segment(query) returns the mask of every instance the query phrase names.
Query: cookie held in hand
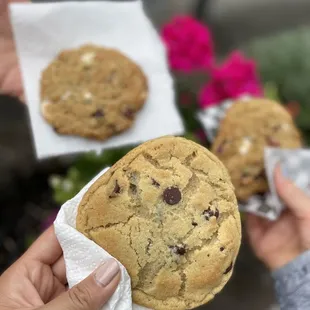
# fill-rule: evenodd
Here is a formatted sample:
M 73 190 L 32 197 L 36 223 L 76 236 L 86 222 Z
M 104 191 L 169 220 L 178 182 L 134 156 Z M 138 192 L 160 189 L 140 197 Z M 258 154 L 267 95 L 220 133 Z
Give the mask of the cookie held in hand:
M 128 58 L 117 51 L 92 45 L 85 45 L 77 49 L 67 50 L 60 53 L 54 61 L 43 71 L 41 79 L 41 111 L 43 116 L 51 125 L 57 133 L 104 140 L 112 136 L 120 133 L 131 127 L 134 123 L 137 112 L 142 108 L 147 98 L 148 90 L 146 77 L 138 66 Z
M 226 115 L 221 124 L 216 138 L 212 147 L 212 151 L 224 164 L 229 172 L 236 190 L 236 195 L 239 200 L 244 201 L 248 200 L 253 194 L 264 193 L 268 190 L 268 183 L 265 175 L 264 160 L 264 148 L 268 147 L 285 148 L 289 149 L 300 148 L 302 144 L 300 133 L 294 124 L 290 114 L 279 103 L 266 99 L 252 99 L 244 101 L 243 100 L 235 102 L 228 110 Z
M 222 289 L 231 276 L 241 240 L 241 226 L 234 189 L 227 171 L 219 160 L 211 153 L 203 147 L 186 139 L 173 137 L 163 137 L 143 144 L 133 150 L 120 160 L 93 184 L 84 196 L 78 208 L 77 221 L 77 229 L 87 237 L 102 247 L 125 266 L 132 280 L 133 302 L 151 309 L 162 310 L 173 310 L 192 309 L 208 302 Z

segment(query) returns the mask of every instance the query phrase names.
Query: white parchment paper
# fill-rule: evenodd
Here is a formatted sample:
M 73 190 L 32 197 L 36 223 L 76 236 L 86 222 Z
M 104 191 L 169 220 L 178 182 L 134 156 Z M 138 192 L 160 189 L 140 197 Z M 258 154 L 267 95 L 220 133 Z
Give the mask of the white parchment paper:
M 109 169 L 107 168 L 100 173 L 91 181 L 73 198 L 65 203 L 61 208 L 54 223 L 56 235 L 63 250 L 66 268 L 66 272 L 68 283 L 70 288 L 84 279 L 89 275 L 101 264 L 107 259 L 111 257 L 110 254 L 95 243 L 76 230 L 76 219 L 78 206 L 84 195 L 90 186 L 102 175 Z M 120 264 L 122 274 L 120 283 L 116 291 L 110 300 L 103 308 L 103 310 L 147 310 L 146 308 L 133 304 L 132 305 L 131 284 L 130 278 L 124 266 Z
M 111 2 L 107 1 L 93 2 L 20 3 L 10 4 L 10 11 L 15 40 L 21 68 L 26 100 L 29 110 L 30 117 L 35 147 L 38 158 L 46 157 L 92 150 L 99 151 L 108 148 L 131 144 L 136 144 L 165 135 L 178 135 L 184 132 L 182 121 L 176 109 L 173 81 L 169 72 L 165 48 L 151 23 L 143 11 L 142 2 L 137 0 L 128 2 Z M 88 43 L 95 44 L 118 49 L 141 66 L 148 79 L 149 87 L 149 93 L 148 100 L 138 116 L 134 127 L 120 135 L 103 142 L 95 141 L 78 137 L 59 135 L 45 122 L 40 112 L 40 81 L 41 73 L 62 49 L 75 48 Z

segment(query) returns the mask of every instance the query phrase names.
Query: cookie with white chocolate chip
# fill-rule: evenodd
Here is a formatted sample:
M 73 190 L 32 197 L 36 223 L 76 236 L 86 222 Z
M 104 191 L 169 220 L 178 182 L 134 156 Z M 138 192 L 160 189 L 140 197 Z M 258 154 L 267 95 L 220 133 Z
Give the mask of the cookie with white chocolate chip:
M 79 231 L 102 247 L 125 266 L 131 278 L 133 298 L 134 302 L 149 309 L 164 310 L 177 310 L 192 309 L 208 302 L 222 289 L 231 276 L 241 241 L 241 224 L 234 189 L 226 169 L 220 161 L 213 154 L 203 147 L 187 139 L 172 137 L 163 137 L 143 144 L 126 155 L 94 183 L 84 196 L 78 208 L 76 225 Z
M 265 193 L 268 189 L 268 184 L 265 176 L 264 163 L 264 148 L 268 146 L 270 147 L 289 148 L 289 149 L 302 147 L 301 136 L 290 115 L 283 106 L 276 102 L 266 99 L 251 99 L 245 101 L 241 100 L 234 103 L 227 113 L 221 124 L 216 138 L 212 147 L 212 152 L 217 155 L 227 168 L 229 172 L 236 190 L 237 198 L 242 201 L 248 200 L 253 194 Z
M 104 140 L 129 128 L 133 125 L 137 113 L 143 106 L 147 98 L 148 90 L 146 78 L 139 66 L 118 51 L 93 45 L 85 45 L 76 49 L 62 51 L 42 73 L 41 82 L 41 111 L 44 117 L 59 134 L 75 135 L 102 140 Z

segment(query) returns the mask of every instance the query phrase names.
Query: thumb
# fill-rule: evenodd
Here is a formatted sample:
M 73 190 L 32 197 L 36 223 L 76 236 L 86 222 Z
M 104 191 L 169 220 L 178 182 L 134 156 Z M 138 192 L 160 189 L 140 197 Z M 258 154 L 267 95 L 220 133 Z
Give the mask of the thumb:
M 308 216 L 310 217 L 310 199 L 304 192 L 294 185 L 294 183 L 292 182 L 283 175 L 283 174 L 279 164 L 275 170 L 274 177 L 276 188 L 278 193 L 280 197 L 286 205 L 289 210 L 296 216 L 300 218 L 304 218 Z
M 120 280 L 120 269 L 118 263 L 114 259 L 110 259 L 99 267 L 96 271 L 81 282 L 43 307 L 42 310 L 56 310 L 60 309 L 65 310 L 99 310 L 109 299 L 113 294 Z

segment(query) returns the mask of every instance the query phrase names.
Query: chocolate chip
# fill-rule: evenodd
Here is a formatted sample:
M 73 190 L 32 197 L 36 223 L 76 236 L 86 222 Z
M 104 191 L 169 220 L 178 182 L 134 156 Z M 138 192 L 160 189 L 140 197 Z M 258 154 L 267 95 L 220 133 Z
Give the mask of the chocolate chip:
M 103 117 L 104 115 L 103 111 L 100 109 L 96 110 L 91 116 L 97 118 Z
M 233 263 L 231 263 L 229 267 L 226 269 L 224 273 L 225 275 L 229 273 L 233 268 Z
M 135 195 L 136 193 L 137 195 L 137 186 L 135 184 L 131 183 L 130 184 L 130 189 L 131 193 Z
M 154 185 L 156 187 L 160 187 L 160 185 L 156 180 L 152 178 L 152 185 Z
M 219 216 L 219 210 L 216 208 L 214 215 L 217 219 Z
M 225 247 L 221 247 L 220 250 L 222 253 L 225 249 Z
M 165 189 L 165 190 L 163 194 L 163 198 L 166 203 L 170 205 L 174 205 L 180 202 L 181 198 L 181 194 L 180 190 L 176 187 L 172 187 Z
M 192 224 L 194 227 L 198 226 L 198 223 L 194 222 L 192 222 Z
M 149 251 L 153 243 L 153 242 L 149 237 L 148 239 L 148 243 L 146 249 L 146 253 L 149 254 Z
M 266 139 L 266 141 L 268 145 L 268 146 L 279 147 L 280 145 L 280 143 L 273 138 L 268 136 Z
M 219 210 L 216 208 L 214 212 L 209 206 L 209 208 L 203 211 L 203 215 L 205 218 L 205 219 L 209 221 L 209 219 L 213 216 L 217 218 L 219 217 Z
M 133 119 L 134 117 L 134 112 L 135 112 L 134 110 L 130 108 L 126 108 L 123 113 L 124 116 L 129 119 Z
M 183 246 L 179 246 L 175 245 L 176 246 L 169 246 L 169 247 L 172 251 L 174 253 L 178 255 L 182 255 L 181 256 L 185 255 L 186 251 L 185 246 L 181 245 Z
M 117 196 L 117 193 L 118 195 L 121 191 L 121 189 L 119 185 L 117 180 L 116 179 L 115 186 L 112 193 L 109 197 L 109 198 L 113 198 Z
M 266 171 L 262 170 L 255 176 L 255 180 L 264 179 L 266 178 L 265 172 Z

